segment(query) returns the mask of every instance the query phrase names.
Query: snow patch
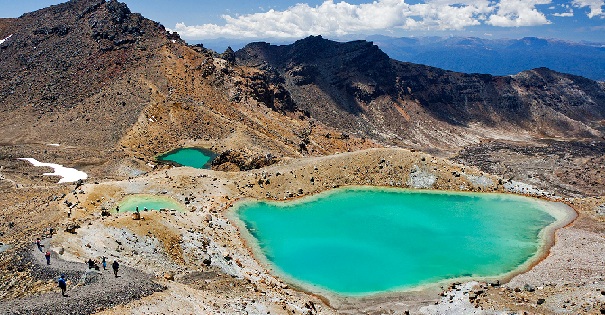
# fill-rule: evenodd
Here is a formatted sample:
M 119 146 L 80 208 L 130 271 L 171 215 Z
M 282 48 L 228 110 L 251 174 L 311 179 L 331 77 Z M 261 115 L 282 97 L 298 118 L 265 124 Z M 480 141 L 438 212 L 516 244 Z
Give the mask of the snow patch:
M 13 36 L 13 34 L 12 34 L 7 37 L 1 40 L 0 39 L 0 44 L 2 44 Z
M 61 178 L 58 183 L 64 183 L 75 182 L 79 180 L 83 180 L 88 178 L 88 175 L 86 173 L 73 168 L 68 168 L 58 164 L 48 163 L 44 163 L 40 162 L 35 159 L 31 158 L 20 158 L 18 159 L 30 162 L 33 165 L 37 167 L 42 166 L 50 167 L 54 169 L 54 173 L 45 173 L 42 175 L 55 176 L 60 176 Z
M 46 145 L 50 146 L 54 146 L 57 147 L 61 145 L 56 143 L 53 143 L 49 144 Z

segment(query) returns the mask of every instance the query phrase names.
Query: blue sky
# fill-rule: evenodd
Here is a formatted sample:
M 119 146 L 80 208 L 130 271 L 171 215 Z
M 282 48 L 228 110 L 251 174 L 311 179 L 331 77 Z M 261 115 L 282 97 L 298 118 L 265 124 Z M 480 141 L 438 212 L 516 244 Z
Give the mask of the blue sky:
M 605 0 L 372 0 L 337 0 L 333 1 L 317 0 L 272 0 L 258 1 L 236 0 L 207 1 L 191 0 L 173 1 L 161 0 L 123 0 L 132 10 L 161 23 L 167 28 L 176 31 L 186 40 L 199 40 L 219 38 L 234 38 L 246 40 L 296 39 L 312 35 L 322 35 L 329 38 L 362 38 L 367 35 L 379 34 L 402 37 L 433 35 L 442 36 L 474 36 L 488 38 L 518 38 L 531 36 L 579 41 L 583 40 L 605 42 Z M 0 17 L 16 17 L 24 13 L 62 2 L 54 0 L 0 0 Z

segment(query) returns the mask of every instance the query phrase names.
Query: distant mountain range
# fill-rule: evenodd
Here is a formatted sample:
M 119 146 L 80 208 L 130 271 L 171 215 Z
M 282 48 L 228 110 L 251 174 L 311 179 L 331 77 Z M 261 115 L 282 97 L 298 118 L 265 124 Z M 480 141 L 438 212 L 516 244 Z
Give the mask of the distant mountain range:
M 534 68 L 545 67 L 560 72 L 577 75 L 596 80 L 605 81 L 605 43 L 579 43 L 553 39 L 546 39 L 531 37 L 519 39 L 484 39 L 472 37 L 456 37 L 446 38 L 438 37 L 396 38 L 381 36 L 373 36 L 366 39 L 373 42 L 392 58 L 398 60 L 428 65 L 448 70 L 469 73 L 480 73 L 496 75 L 510 75 Z

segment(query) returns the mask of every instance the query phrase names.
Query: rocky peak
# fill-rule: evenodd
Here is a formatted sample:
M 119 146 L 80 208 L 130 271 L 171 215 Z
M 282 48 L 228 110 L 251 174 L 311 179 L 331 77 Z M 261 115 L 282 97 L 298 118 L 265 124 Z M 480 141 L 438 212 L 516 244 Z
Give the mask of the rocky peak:
M 284 77 L 284 81 L 294 86 L 302 86 L 313 84 L 320 86 L 322 90 L 336 98 L 341 100 L 341 105 L 353 112 L 359 112 L 361 103 L 368 104 L 382 95 L 396 96 L 394 89 L 395 76 L 391 66 L 389 57 L 371 42 L 361 40 L 343 43 L 325 39 L 320 36 L 311 36 L 297 41 L 291 45 L 279 46 L 262 43 L 253 43 L 236 52 L 237 62 L 242 65 L 255 66 L 275 71 Z M 339 97 L 339 95 L 350 95 L 345 97 Z
M 67 2 L 29 13 L 4 25 L 1 33 L 13 36 L 0 45 L 0 77 L 0 102 L 10 104 L 30 104 L 36 107 L 70 106 L 84 94 L 96 89 L 105 80 L 117 77 L 123 74 L 128 65 L 135 65 L 141 54 L 167 42 L 166 32 L 163 26 L 131 12 L 126 5 L 117 1 L 91 0 L 72 0 Z M 21 99 L 21 101 L 2 102 L 8 97 Z
M 230 46 L 221 54 L 221 58 L 225 60 L 231 65 L 235 64 L 236 60 L 235 53 L 231 47 Z
M 325 63 L 331 60 L 337 62 L 342 65 L 351 62 L 350 66 L 363 67 L 373 63 L 383 64 L 389 62 L 389 57 L 371 42 L 361 40 L 341 43 L 326 39 L 321 36 L 309 36 L 290 45 L 277 46 L 262 42 L 253 43 L 249 44 L 237 52 L 236 55 L 240 63 L 251 63 L 258 62 L 259 58 L 274 63 L 286 64 L 290 63 L 305 64 L 314 64 Z M 340 58 L 332 58 L 336 56 Z

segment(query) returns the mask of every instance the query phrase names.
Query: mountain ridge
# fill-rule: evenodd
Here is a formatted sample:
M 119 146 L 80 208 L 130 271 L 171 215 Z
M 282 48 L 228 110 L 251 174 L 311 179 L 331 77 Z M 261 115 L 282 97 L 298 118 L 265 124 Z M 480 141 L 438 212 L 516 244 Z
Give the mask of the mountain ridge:
M 522 72 L 516 75 L 502 77 L 487 75 L 458 73 L 428 66 L 402 62 L 391 59 L 375 45 L 366 41 L 357 41 L 342 43 L 331 41 L 318 36 L 300 40 L 291 45 L 250 44 L 235 53 L 239 64 L 250 66 L 256 66 L 276 72 L 281 76 L 293 98 L 301 108 L 329 126 L 338 127 L 345 123 L 348 132 L 360 131 L 359 136 L 372 137 L 372 128 L 400 135 L 406 132 L 414 114 L 404 113 L 406 106 L 418 113 L 425 111 L 417 119 L 437 119 L 442 128 L 465 127 L 478 123 L 490 128 L 499 123 L 546 136 L 591 137 L 601 137 L 600 122 L 605 116 L 605 85 L 582 77 L 564 74 L 542 68 Z M 400 119 L 364 130 L 362 126 L 370 125 L 377 120 L 394 116 Z M 388 140 L 383 137 L 377 137 L 381 141 Z

